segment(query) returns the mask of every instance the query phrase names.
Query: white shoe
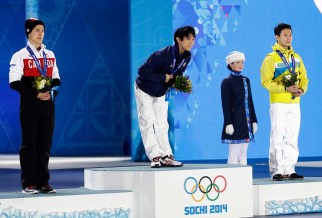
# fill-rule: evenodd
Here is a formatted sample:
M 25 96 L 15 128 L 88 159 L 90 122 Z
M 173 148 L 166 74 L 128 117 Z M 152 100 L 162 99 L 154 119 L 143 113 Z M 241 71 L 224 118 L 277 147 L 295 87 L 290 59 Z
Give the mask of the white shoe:
M 151 160 L 151 168 L 160 168 L 161 166 L 160 159 L 162 158 L 159 156 L 155 157 Z
M 22 193 L 27 194 L 38 194 L 39 192 L 36 188 L 36 186 L 29 186 L 25 188 L 22 190 Z
M 182 167 L 183 165 L 183 163 L 175 160 L 173 156 L 174 155 L 168 155 L 166 156 L 161 158 L 161 166 L 166 167 Z

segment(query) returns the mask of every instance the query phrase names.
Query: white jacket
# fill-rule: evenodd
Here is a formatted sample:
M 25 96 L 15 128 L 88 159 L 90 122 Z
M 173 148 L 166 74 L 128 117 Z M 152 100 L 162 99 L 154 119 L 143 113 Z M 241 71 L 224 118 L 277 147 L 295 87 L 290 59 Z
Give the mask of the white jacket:
M 20 81 L 23 76 L 30 76 L 34 77 L 37 76 L 41 76 L 41 75 L 32 57 L 28 51 L 25 47 L 13 55 L 10 62 L 9 83 L 16 81 Z M 41 46 L 41 50 L 37 51 L 35 47 L 28 41 L 27 45 L 30 47 L 40 62 L 40 63 L 43 68 L 44 61 L 43 54 L 44 50 L 47 60 L 47 64 L 48 68 L 46 76 L 50 77 L 53 79 L 60 79 L 59 72 L 57 67 L 55 55 L 52 51 L 46 49 L 44 44 Z

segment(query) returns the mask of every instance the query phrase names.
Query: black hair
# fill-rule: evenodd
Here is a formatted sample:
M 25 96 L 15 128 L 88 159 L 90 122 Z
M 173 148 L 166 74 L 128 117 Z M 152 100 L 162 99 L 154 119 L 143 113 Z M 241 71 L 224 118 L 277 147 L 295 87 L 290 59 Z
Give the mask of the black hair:
M 184 37 L 189 37 L 190 34 L 193 35 L 194 38 L 196 34 L 195 31 L 195 29 L 191 26 L 185 26 L 180 28 L 179 28 L 175 31 L 174 36 L 174 41 L 176 45 L 178 43 L 176 39 L 178 37 L 181 39 L 179 40 L 183 40 Z
M 282 30 L 285 29 L 290 29 L 292 31 L 291 25 L 283 23 L 281 23 L 277 25 L 274 29 L 274 34 L 280 36 Z
M 227 66 L 228 71 L 229 70 L 232 71 L 232 69 L 229 63 Z M 233 63 L 233 62 L 232 61 L 232 63 Z

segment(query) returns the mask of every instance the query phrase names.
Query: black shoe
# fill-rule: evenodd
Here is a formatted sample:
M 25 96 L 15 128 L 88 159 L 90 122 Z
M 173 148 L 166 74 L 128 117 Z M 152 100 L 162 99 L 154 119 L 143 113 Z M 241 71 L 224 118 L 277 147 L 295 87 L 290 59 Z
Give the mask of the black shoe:
M 292 180 L 301 180 L 305 178 L 303 176 L 296 173 L 293 173 L 289 175 L 289 179 Z
M 283 175 L 279 174 L 275 174 L 272 179 L 274 181 L 282 181 L 283 179 Z
M 39 193 L 43 193 L 47 194 L 56 193 L 56 190 L 52 188 L 52 187 L 47 184 L 47 185 L 42 186 L 39 190 Z

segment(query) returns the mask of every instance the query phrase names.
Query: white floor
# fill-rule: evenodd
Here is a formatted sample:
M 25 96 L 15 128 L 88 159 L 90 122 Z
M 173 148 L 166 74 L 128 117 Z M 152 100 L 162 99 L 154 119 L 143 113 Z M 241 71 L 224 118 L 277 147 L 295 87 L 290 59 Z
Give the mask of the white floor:
M 118 166 L 145 165 L 148 163 L 142 162 L 133 162 L 130 157 L 50 157 L 49 168 L 52 169 L 67 169 L 65 168 L 72 169 L 82 168 L 101 167 L 113 167 Z M 13 169 L 20 169 L 19 155 L 0 155 L 0 168 Z
M 139 165 L 146 165 L 146 162 L 133 162 L 130 157 L 51 157 L 50 159 L 49 168 L 52 169 L 67 169 L 65 168 L 74 169 L 80 168 L 101 167 L 107 167 Z M 6 155 L 2 154 L 0 157 L 0 168 L 13 169 L 20 169 L 19 156 L 17 155 Z M 305 167 L 322 167 L 322 161 L 304 161 L 302 162 L 298 162 L 296 166 Z
M 322 167 L 322 161 L 309 161 L 305 162 L 301 162 L 297 163 L 296 167 L 297 166 L 306 167 Z

